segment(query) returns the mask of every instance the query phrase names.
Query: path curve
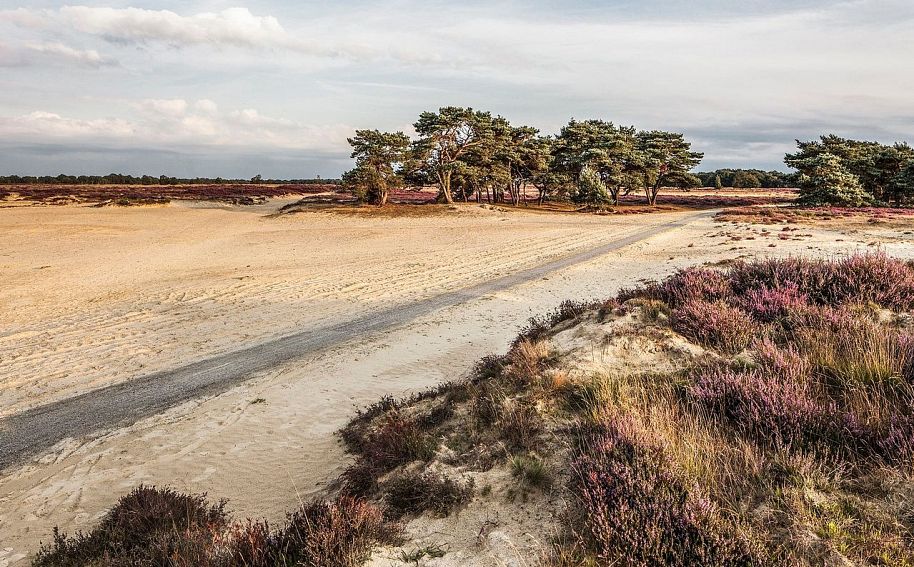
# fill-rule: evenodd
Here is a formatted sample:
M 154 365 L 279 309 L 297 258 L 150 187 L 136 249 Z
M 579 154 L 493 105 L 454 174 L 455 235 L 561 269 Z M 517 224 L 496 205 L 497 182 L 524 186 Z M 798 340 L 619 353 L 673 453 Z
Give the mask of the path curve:
M 194 398 L 223 392 L 253 375 L 293 359 L 313 354 L 351 340 L 395 328 L 436 311 L 541 278 L 553 272 L 587 261 L 717 213 L 712 209 L 657 224 L 597 247 L 462 289 L 444 293 L 406 305 L 397 306 L 341 323 L 299 332 L 263 343 L 99 389 L 29 410 L 0 420 L 0 469 L 5 469 L 45 450 L 66 438 L 79 438 L 99 431 L 126 426 Z

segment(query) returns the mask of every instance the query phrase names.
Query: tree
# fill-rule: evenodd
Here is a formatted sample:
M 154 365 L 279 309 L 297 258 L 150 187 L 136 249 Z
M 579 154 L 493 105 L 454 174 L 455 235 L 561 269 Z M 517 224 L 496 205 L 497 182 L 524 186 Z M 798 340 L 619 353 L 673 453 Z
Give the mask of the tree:
M 645 194 L 650 205 L 655 205 L 660 189 L 665 186 L 697 186 L 701 181 L 689 172 L 700 163 L 704 153 L 691 151 L 691 144 L 684 140 L 683 134 L 660 131 L 648 131 L 637 133 L 637 149 L 642 161 Z
M 905 167 L 893 178 L 892 185 L 892 191 L 895 196 L 896 202 L 898 205 L 914 203 L 914 158 L 905 165 Z
M 788 159 L 788 165 L 795 167 L 800 171 L 799 182 L 800 190 L 798 200 L 800 204 L 817 206 L 826 205 L 859 206 L 871 203 L 873 199 L 871 195 L 865 191 L 857 176 L 852 173 L 843 165 L 839 157 L 825 151 L 808 157 Z
M 556 140 L 553 151 L 553 168 L 571 179 L 579 179 L 584 168 L 589 168 L 599 176 L 613 204 L 617 205 L 620 195 L 626 195 L 643 184 L 643 163 L 635 148 L 635 129 L 630 127 L 616 127 L 613 123 L 600 120 L 590 120 L 580 121 L 572 120 L 563 129 Z
M 761 180 L 755 172 L 742 170 L 739 170 L 733 173 L 732 187 L 737 188 L 758 188 L 762 186 Z
M 357 198 L 381 206 L 387 203 L 390 189 L 403 184 L 398 170 L 407 159 L 410 140 L 403 132 L 389 133 L 376 130 L 357 130 L 356 135 L 348 140 L 353 149 L 351 157 L 356 159 L 356 167 L 342 176 L 345 184 L 352 189 Z
M 437 112 L 423 112 L 414 126 L 419 138 L 413 145 L 413 151 L 421 172 L 437 183 L 439 190 L 439 199 L 453 204 L 452 180 L 455 173 L 460 167 L 459 160 L 471 150 L 481 145 L 492 135 L 492 119 L 490 113 L 474 111 L 472 108 L 444 107 Z
M 719 191 L 723 188 L 722 182 L 721 178 L 719 174 L 715 174 L 714 177 L 714 188 Z
M 589 166 L 584 166 L 579 174 L 575 193 L 573 195 L 573 200 L 578 203 L 584 204 L 590 207 L 602 207 L 613 202 L 609 191 L 599 174 L 595 169 Z

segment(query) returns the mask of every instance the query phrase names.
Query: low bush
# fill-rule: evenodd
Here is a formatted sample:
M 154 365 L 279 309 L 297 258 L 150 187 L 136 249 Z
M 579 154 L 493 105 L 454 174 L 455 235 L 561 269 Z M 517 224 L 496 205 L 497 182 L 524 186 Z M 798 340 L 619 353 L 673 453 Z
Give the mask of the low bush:
M 35 566 L 70 566 L 94 564 L 139 564 L 160 565 L 169 564 L 173 555 L 205 561 L 214 536 L 224 529 L 228 522 L 223 503 L 209 504 L 204 495 L 185 495 L 168 488 L 139 486 L 121 499 L 105 516 L 99 525 L 90 533 L 66 537 L 55 530 L 53 543 L 40 549 L 34 561 Z
M 459 482 L 448 476 L 435 472 L 427 471 L 422 473 L 410 472 L 399 474 L 384 483 L 381 490 L 385 495 L 385 501 L 393 517 L 399 518 L 405 515 L 416 515 L 429 511 L 440 517 L 444 517 L 471 499 L 474 487 L 468 482 Z
M 535 406 L 517 400 L 513 400 L 504 404 L 499 416 L 498 427 L 502 437 L 511 448 L 529 450 L 536 448 L 539 434 L 543 427 L 543 421 Z
M 795 313 L 804 309 L 808 304 L 808 297 L 799 291 L 795 285 L 791 284 L 778 288 L 763 287 L 747 291 L 741 302 L 741 307 L 755 319 L 763 323 L 771 323 L 783 321 Z
M 753 338 L 758 324 L 742 311 L 723 302 L 710 302 L 698 300 L 691 300 L 674 309 L 672 316 L 672 326 L 677 332 L 701 345 L 719 350 L 728 354 L 735 354 L 745 349 Z
M 396 541 L 396 531 L 386 523 L 380 509 L 364 501 L 348 497 L 341 497 L 336 500 L 305 505 L 289 516 L 286 527 L 273 537 L 271 544 L 272 550 L 268 555 L 264 567 L 276 565 L 307 565 L 311 567 L 355 567 L 367 560 L 374 545 Z
M 103 566 L 270 567 L 278 565 L 306 565 L 314 567 L 356 567 L 367 559 L 374 545 L 397 541 L 396 528 L 386 523 L 380 510 L 367 502 L 347 497 L 304 505 L 290 516 L 282 529 L 273 532 L 266 522 L 230 523 L 223 509 L 224 503 L 210 505 L 203 496 L 188 496 L 167 488 L 161 489 L 142 486 L 122 498 L 91 533 L 68 538 L 55 531 L 54 543 L 41 549 L 34 560 L 34 565 L 61 567 L 93 565 Z
M 649 436 L 630 423 L 606 423 L 600 430 L 587 432 L 572 464 L 572 480 L 570 488 L 577 508 L 574 524 L 579 538 L 589 554 L 600 564 L 639 566 L 730 566 L 759 564 L 750 546 L 719 518 L 713 505 L 705 497 L 688 489 L 678 477 L 669 458 L 661 449 L 635 441 Z
M 422 429 L 416 420 L 404 416 L 396 411 L 385 416 L 376 430 L 368 433 L 362 447 L 361 453 L 364 459 L 378 469 L 386 471 L 403 464 L 417 460 L 428 460 L 434 455 L 435 443 Z
M 507 366 L 505 375 L 519 385 L 529 385 L 535 383 L 543 370 L 549 357 L 549 349 L 547 343 L 543 341 L 532 341 L 524 339 L 515 344 L 511 349 L 507 357 L 509 365 Z
M 565 300 L 558 307 L 548 314 L 531 318 L 515 340 L 513 346 L 524 340 L 535 342 L 544 338 L 551 329 L 563 322 L 574 319 L 588 311 L 600 309 L 604 303 L 596 301 L 575 301 Z

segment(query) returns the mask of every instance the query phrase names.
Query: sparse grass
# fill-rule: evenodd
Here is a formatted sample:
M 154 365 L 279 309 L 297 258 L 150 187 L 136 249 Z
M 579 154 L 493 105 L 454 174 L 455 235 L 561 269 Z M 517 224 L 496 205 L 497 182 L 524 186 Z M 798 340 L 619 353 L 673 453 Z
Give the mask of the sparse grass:
M 543 421 L 536 408 L 531 404 L 516 400 L 510 400 L 504 404 L 500 413 L 497 425 L 502 437 L 509 446 L 516 449 L 529 450 L 536 448 L 539 434 L 543 427 Z
M 413 471 L 397 475 L 385 482 L 381 488 L 389 510 L 394 518 L 399 518 L 405 515 L 417 515 L 428 511 L 439 517 L 446 516 L 470 500 L 473 493 L 473 483 L 465 479 L 459 481 L 449 476 L 430 471 L 419 473 Z

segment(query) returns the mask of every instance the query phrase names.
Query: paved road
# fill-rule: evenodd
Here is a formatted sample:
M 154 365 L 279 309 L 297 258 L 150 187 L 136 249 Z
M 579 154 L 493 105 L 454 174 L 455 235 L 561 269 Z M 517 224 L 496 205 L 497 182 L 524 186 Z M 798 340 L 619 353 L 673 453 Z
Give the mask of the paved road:
M 107 429 L 125 426 L 194 398 L 222 392 L 260 372 L 297 358 L 309 355 L 354 339 L 400 326 L 436 311 L 541 278 L 550 273 L 588 261 L 704 217 L 712 215 L 715 211 L 705 211 L 662 222 L 601 246 L 472 286 L 363 316 L 346 322 L 296 333 L 257 345 L 99 389 L 23 412 L 0 420 L 0 470 L 44 451 L 65 438 L 77 438 Z

